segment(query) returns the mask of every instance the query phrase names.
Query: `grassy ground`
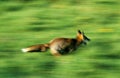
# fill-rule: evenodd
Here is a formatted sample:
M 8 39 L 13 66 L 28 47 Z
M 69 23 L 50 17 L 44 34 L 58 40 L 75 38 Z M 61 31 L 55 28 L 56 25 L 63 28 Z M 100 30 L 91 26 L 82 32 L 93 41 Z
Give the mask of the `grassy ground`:
M 119 78 L 120 68 L 120 36 L 119 38 L 120 30 L 120 11 L 119 13 L 120 4 L 119 0 L 63 0 L 27 0 L 0 0 L 0 78 L 56 78 Z M 26 53 L 26 54 L 21 52 L 20 49 L 30 45 L 41 43 L 46 43 L 50 41 L 52 39 L 58 37 L 69 37 L 67 38 L 75 37 L 78 29 L 80 29 L 85 32 L 87 36 L 91 39 L 91 43 L 90 41 L 87 46 L 82 45 L 81 47 L 72 53 L 68 55 L 57 58 L 51 55 L 49 49 L 47 52 L 43 53 Z

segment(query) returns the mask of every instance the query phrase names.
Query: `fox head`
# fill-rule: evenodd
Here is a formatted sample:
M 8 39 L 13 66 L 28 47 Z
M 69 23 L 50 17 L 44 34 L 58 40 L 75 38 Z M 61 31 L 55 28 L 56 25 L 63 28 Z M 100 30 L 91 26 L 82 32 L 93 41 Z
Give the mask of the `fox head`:
M 88 40 L 89 42 L 90 40 L 87 36 L 86 37 L 83 31 L 82 33 L 79 29 L 77 35 L 77 40 L 79 44 L 82 43 L 86 45 Z

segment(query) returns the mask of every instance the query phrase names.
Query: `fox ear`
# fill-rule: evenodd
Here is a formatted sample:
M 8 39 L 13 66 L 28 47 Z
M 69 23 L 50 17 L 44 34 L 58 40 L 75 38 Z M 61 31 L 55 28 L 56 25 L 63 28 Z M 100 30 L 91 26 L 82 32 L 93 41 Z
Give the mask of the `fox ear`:
M 78 32 L 79 33 L 81 34 L 82 33 L 79 29 Z
M 84 36 L 84 31 L 82 33 Z

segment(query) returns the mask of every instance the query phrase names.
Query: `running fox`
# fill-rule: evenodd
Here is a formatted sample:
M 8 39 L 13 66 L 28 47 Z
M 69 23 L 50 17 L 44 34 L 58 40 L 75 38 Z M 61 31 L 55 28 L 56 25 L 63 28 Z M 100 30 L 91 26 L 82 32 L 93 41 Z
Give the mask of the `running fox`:
M 43 44 L 34 45 L 27 48 L 22 49 L 23 52 L 43 52 L 47 50 L 49 48 L 52 54 L 55 55 L 60 55 L 67 54 L 77 49 L 80 44 L 87 44 L 87 41 L 90 41 L 90 39 L 86 37 L 84 33 L 79 30 L 78 29 L 77 36 L 76 38 L 57 38 L 50 41 L 49 43 Z
M 75 38 L 60 38 L 52 39 L 54 40 L 50 41 L 49 46 L 50 49 L 52 54 L 55 55 L 60 55 L 67 54 L 77 49 L 79 45 L 83 43 L 83 44 L 87 44 L 87 41 L 90 41 L 90 39 L 86 37 L 84 33 L 79 30 L 78 29 L 77 37 Z

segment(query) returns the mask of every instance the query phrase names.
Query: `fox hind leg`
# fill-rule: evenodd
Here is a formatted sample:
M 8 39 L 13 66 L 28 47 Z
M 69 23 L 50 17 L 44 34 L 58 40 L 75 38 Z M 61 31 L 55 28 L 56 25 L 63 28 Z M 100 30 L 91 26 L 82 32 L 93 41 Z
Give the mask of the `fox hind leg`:
M 57 56 L 61 56 L 61 55 L 58 51 L 54 49 L 50 49 L 52 54 L 52 55 Z

